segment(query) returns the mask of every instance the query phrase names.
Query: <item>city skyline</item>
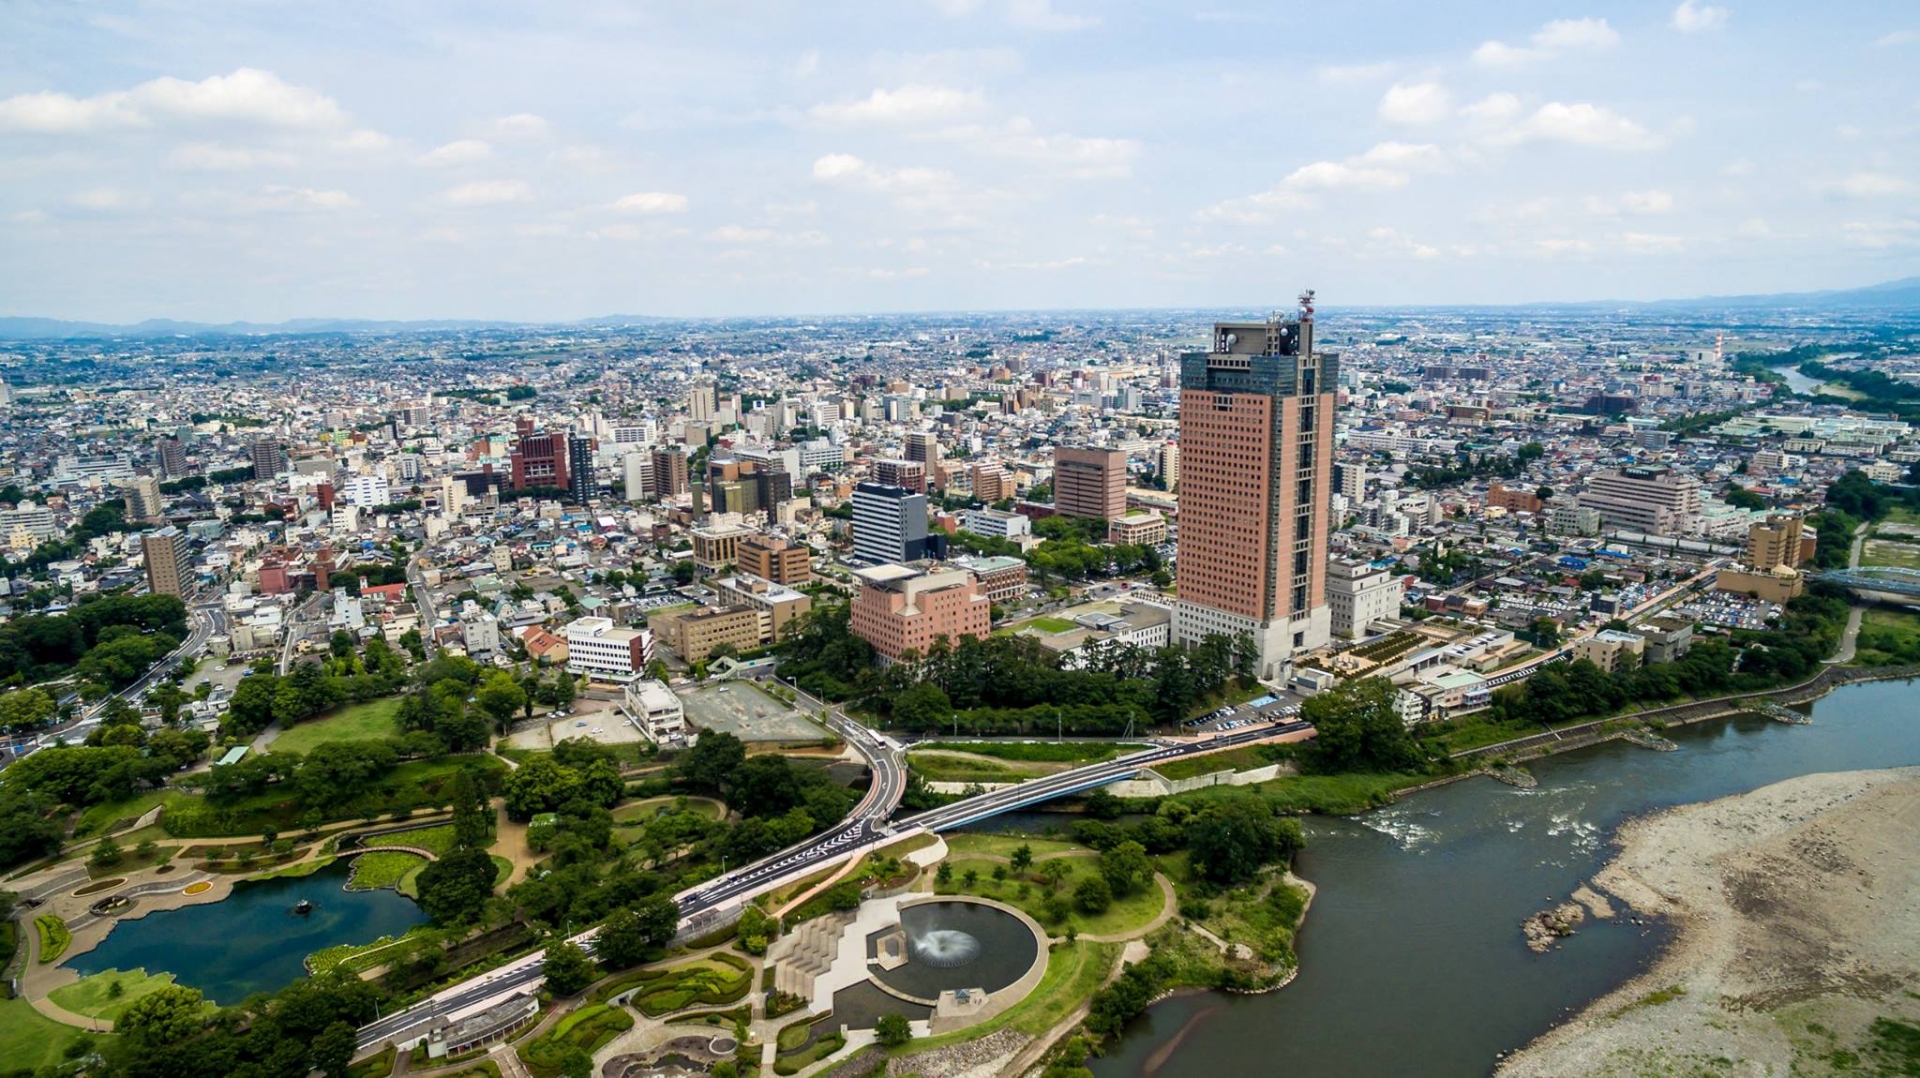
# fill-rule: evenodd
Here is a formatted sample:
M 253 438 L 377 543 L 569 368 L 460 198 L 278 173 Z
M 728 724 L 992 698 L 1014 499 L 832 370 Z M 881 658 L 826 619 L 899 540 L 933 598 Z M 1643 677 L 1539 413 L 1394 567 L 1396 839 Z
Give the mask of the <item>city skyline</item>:
M 1355 305 L 1632 300 L 1849 287 L 1910 275 L 1916 266 L 1913 54 L 1920 30 L 1897 4 L 1857 5 L 1808 26 L 1802 10 L 1772 3 L 1604 4 L 1523 15 L 1435 5 L 1396 10 L 1111 8 L 1040 0 L 941 3 L 855 10 L 630 11 L 600 7 L 330 13 L 324 25 L 292 9 L 12 7 L 0 65 L 0 279 L 12 314 L 124 323 L 159 317 L 216 322 L 324 316 L 562 321 L 620 313 L 669 316 L 1261 304 L 1282 280 L 1304 280 Z M 1299 61 L 1265 76 L 1250 44 Z M 1793 144 L 1790 170 L 1759 150 Z

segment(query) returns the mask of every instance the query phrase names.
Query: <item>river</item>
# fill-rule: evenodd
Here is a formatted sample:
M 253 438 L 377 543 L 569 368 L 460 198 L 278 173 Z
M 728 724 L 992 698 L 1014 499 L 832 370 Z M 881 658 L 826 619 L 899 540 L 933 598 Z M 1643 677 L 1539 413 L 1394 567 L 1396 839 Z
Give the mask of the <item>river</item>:
M 1782 376 L 1791 391 L 1797 393 L 1812 395 L 1823 384 L 1820 380 L 1803 375 L 1795 366 L 1785 366 L 1768 368 L 1774 373 Z
M 1663 928 L 1591 920 L 1553 953 L 1534 956 L 1523 945 L 1518 924 L 1529 914 L 1566 895 L 1610 858 L 1609 837 L 1622 820 L 1654 810 L 1743 792 L 1801 774 L 1920 764 L 1920 697 L 1907 682 L 1844 687 L 1815 704 L 1811 727 L 1742 718 L 1669 731 L 1681 751 L 1660 753 L 1616 741 L 1531 763 L 1540 788 L 1523 791 L 1477 778 L 1431 790 L 1360 818 L 1312 820 L 1295 870 L 1319 887 L 1298 943 L 1300 974 L 1288 988 L 1266 996 L 1182 995 L 1156 1005 L 1091 1069 L 1098 1078 L 1215 1078 L 1229 1074 L 1285 1074 L 1290 1078 L 1481 1078 L 1493 1069 L 1496 1053 L 1517 1048 L 1644 968 L 1658 954 Z

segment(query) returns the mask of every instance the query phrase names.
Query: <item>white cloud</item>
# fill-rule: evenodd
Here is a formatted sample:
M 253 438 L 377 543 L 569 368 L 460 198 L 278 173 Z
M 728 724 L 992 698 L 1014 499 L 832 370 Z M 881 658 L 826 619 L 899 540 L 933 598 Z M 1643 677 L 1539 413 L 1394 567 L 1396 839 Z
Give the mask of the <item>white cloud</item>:
M 684 213 L 688 207 L 688 198 L 682 194 L 654 191 L 629 194 L 617 200 L 612 206 L 618 213 L 639 215 L 655 215 Z
M 1313 195 L 1324 192 L 1352 191 L 1377 193 L 1401 189 L 1410 183 L 1412 171 L 1440 169 L 1446 162 L 1445 154 L 1435 145 L 1382 142 L 1362 154 L 1339 161 L 1318 161 L 1293 170 L 1274 188 L 1245 197 L 1228 200 L 1202 210 L 1197 216 L 1203 220 L 1262 221 L 1273 212 L 1308 208 L 1314 204 Z
M 331 145 L 335 150 L 362 152 L 383 149 L 393 144 L 393 139 L 377 131 L 366 129 L 358 129 L 332 141 Z
M 951 181 L 951 175 L 939 170 L 923 168 L 885 169 L 873 165 L 856 156 L 836 153 L 822 156 L 814 162 L 812 176 L 819 181 L 857 186 L 876 191 L 893 191 L 931 188 Z
M 1513 46 L 1497 40 L 1486 41 L 1473 52 L 1473 61 L 1480 66 L 1499 68 L 1513 68 L 1526 66 L 1548 60 L 1565 52 L 1590 52 L 1607 50 L 1618 43 L 1619 36 L 1604 19 L 1583 18 L 1550 21 L 1530 37 L 1528 46 Z
M 69 204 L 78 209 L 101 213 L 118 212 L 143 208 L 149 205 L 151 200 L 143 194 L 110 187 L 98 187 L 77 191 L 68 198 Z
M 821 104 L 813 107 L 811 114 L 819 120 L 841 123 L 912 123 L 948 119 L 977 112 L 985 106 L 984 98 L 976 91 L 965 91 L 937 85 L 909 84 L 895 90 L 875 89 L 867 98 L 844 104 Z
M 1900 30 L 1883 35 L 1873 43 L 1878 47 L 1890 47 L 1916 43 L 1920 43 L 1920 31 L 1914 30 Z
M 965 145 L 977 152 L 993 156 L 1026 161 L 1061 170 L 1079 178 L 1119 178 L 1128 175 L 1141 150 L 1141 145 L 1136 140 L 1078 136 L 1067 134 L 1044 135 L 1036 132 L 1031 121 L 1024 117 L 1014 117 L 1002 126 L 968 125 L 940 132 L 939 137 Z
M 1396 229 L 1388 227 L 1375 227 L 1367 233 L 1367 243 L 1361 253 L 1366 257 L 1381 257 L 1410 258 L 1423 261 L 1439 258 L 1441 253 L 1436 247 L 1418 242 L 1408 235 Z
M 1495 143 L 1512 144 L 1535 141 L 1559 142 L 1587 146 L 1626 149 L 1643 149 L 1655 145 L 1658 140 L 1642 126 L 1604 107 L 1586 103 L 1550 102 L 1541 106 L 1525 120 L 1493 138 Z
M 1585 240 L 1564 238 L 1543 238 L 1535 241 L 1534 248 L 1538 253 L 1550 258 L 1559 257 L 1581 257 L 1592 252 L 1592 244 Z
M 1681 237 L 1671 235 L 1634 232 L 1627 232 L 1621 236 L 1621 241 L 1628 250 L 1640 253 L 1678 253 L 1684 251 L 1685 245 Z
M 1635 192 L 1627 192 L 1615 198 L 1588 197 L 1585 208 L 1591 213 L 1604 216 L 1627 215 L 1649 216 L 1671 213 L 1676 202 L 1670 193 L 1658 189 Z
M 1738 230 L 1741 235 L 1751 237 L 1766 237 L 1772 235 L 1772 229 L 1766 220 L 1755 217 L 1742 222 Z
M 1675 29 L 1683 33 L 1694 33 L 1717 28 L 1725 24 L 1729 15 L 1728 8 L 1699 3 L 1694 0 L 1683 0 L 1672 13 L 1671 24 Z
M 816 247 L 827 244 L 827 236 L 822 232 L 814 230 L 787 233 L 765 228 L 743 226 L 730 224 L 710 231 L 705 238 L 715 242 L 736 245 L 753 245 L 795 247 Z
M 517 113 L 497 118 L 491 125 L 494 135 L 505 138 L 528 138 L 542 136 L 549 130 L 549 123 L 542 117 L 529 113 Z
M 1362 64 L 1338 65 L 1322 65 L 1316 69 L 1316 76 L 1321 83 L 1336 86 L 1359 85 L 1375 82 L 1392 74 L 1397 65 L 1391 62 L 1378 62 Z
M 194 171 L 238 171 L 264 167 L 291 167 L 295 162 L 294 155 L 286 151 L 235 146 L 213 143 L 196 142 L 181 144 L 173 149 L 167 159 L 168 167 Z
M 1822 185 L 1822 189 L 1827 193 L 1852 198 L 1874 198 L 1901 194 L 1910 190 L 1913 184 L 1903 177 L 1887 173 L 1863 170 L 1855 172 L 1839 180 Z
M 245 209 L 290 212 L 335 212 L 355 208 L 360 205 L 359 200 L 344 191 L 273 185 L 263 188 L 259 196 L 243 201 Z
M 473 139 L 463 139 L 444 144 L 419 157 L 418 164 L 433 167 L 445 167 L 466 165 L 489 159 L 493 154 L 492 146 L 483 140 Z
M 475 207 L 522 202 L 531 199 L 533 192 L 525 182 L 514 180 L 487 180 L 466 182 L 449 189 L 441 194 L 442 201 L 450 205 L 464 207 Z
M 1920 222 L 1910 218 L 1896 220 L 1874 221 L 1851 221 L 1843 224 L 1842 231 L 1846 243 L 1851 246 L 1875 249 L 1920 246 Z
M 1414 126 L 1429 125 L 1446 118 L 1452 110 L 1450 93 L 1442 86 L 1433 82 L 1412 83 L 1397 83 L 1388 89 L 1378 105 L 1378 117 L 1387 123 Z
M 1046 31 L 1067 31 L 1088 28 L 1099 24 L 1100 18 L 1074 15 L 1057 11 L 1053 8 L 1051 0 L 1007 0 L 1007 18 L 1016 25 Z
M 15 212 L 9 215 L 7 219 L 11 223 L 31 225 L 45 223 L 50 220 L 49 215 L 43 211 L 35 209 Z
M 1462 107 L 1461 113 L 1471 119 L 1488 123 L 1504 123 L 1519 115 L 1523 106 L 1519 97 L 1509 92 L 1495 92 L 1476 102 Z
M 169 122 L 244 122 L 284 128 L 326 128 L 344 126 L 348 117 L 332 99 L 314 90 L 285 83 L 271 72 L 241 67 L 229 75 L 213 76 L 194 83 L 169 76 L 151 80 L 126 91 L 113 91 L 83 98 L 57 92 L 24 93 L 0 101 L 0 131 L 59 134 L 86 132 L 112 128 L 149 127 Z

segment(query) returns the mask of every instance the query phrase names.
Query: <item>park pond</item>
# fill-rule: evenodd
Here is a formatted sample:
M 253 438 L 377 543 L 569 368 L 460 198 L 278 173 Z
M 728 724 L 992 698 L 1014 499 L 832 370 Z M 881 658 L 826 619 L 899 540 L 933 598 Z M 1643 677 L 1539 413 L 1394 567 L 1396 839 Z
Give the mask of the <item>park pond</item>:
M 1538 789 L 1518 790 L 1483 778 L 1451 784 L 1352 819 L 1313 819 L 1296 871 L 1319 888 L 1298 943 L 1300 976 L 1285 990 L 1261 997 L 1183 994 L 1151 1008 L 1091 1069 L 1098 1078 L 1213 1078 L 1221 1073 L 1394 1078 L 1477 1078 L 1492 1071 L 1498 1053 L 1519 1048 L 1646 967 L 1667 935 L 1663 928 L 1622 919 L 1589 923 L 1549 955 L 1531 954 L 1523 944 L 1520 922 L 1593 876 L 1611 855 L 1610 838 L 1622 821 L 1652 811 L 1741 793 L 1799 775 L 1920 764 L 1920 695 L 1909 682 L 1844 687 L 1814 705 L 1812 726 L 1743 718 L 1666 731 L 1681 751 L 1659 753 L 1617 741 L 1533 762 Z
M 226 900 L 156 912 L 119 923 L 98 946 L 71 959 L 67 965 L 84 975 L 111 969 L 173 973 L 178 983 L 198 989 L 220 1004 L 232 1005 L 258 992 L 274 991 L 305 975 L 304 959 L 311 953 L 336 945 L 367 943 L 386 935 L 397 937 L 429 918 L 418 905 L 393 890 L 345 891 L 350 865 L 343 859 L 306 876 L 239 882 Z M 302 899 L 313 904 L 310 912 L 301 915 L 293 910 Z

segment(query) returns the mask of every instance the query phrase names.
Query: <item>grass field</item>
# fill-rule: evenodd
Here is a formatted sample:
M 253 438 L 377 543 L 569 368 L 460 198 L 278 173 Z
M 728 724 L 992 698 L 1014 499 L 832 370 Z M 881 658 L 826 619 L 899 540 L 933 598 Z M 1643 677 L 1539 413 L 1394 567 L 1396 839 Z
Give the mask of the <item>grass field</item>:
M 966 894 L 1007 903 L 1025 911 L 1054 935 L 1063 934 L 1070 925 L 1083 935 L 1117 936 L 1143 928 L 1161 912 L 1165 901 L 1157 885 L 1150 882 L 1129 896 L 1115 897 L 1107 911 L 1092 916 L 1073 907 L 1064 920 L 1052 921 L 1045 916 L 1044 904 L 1049 894 L 1044 884 L 1028 879 L 1016 879 L 1011 875 L 999 882 L 990 875 L 995 868 L 1007 868 L 997 862 L 952 859 L 954 874 L 950 883 L 936 886 L 937 894 Z M 1098 872 L 1097 861 L 1092 857 L 1064 859 L 1069 869 L 1057 892 L 1071 903 L 1074 887 L 1083 879 Z M 965 884 L 965 873 L 971 869 L 979 874 L 972 887 Z M 1038 874 L 1030 869 L 1028 877 Z
M 1039 985 L 1024 1000 L 1002 1013 L 979 1024 L 944 1035 L 915 1039 L 902 1051 L 913 1054 L 976 1038 L 1008 1026 L 1036 1037 L 1052 1028 L 1093 995 L 1112 969 L 1121 946 L 1116 944 L 1080 942 L 1055 946 L 1049 953 L 1047 968 Z
M 394 851 L 380 851 L 359 855 L 352 863 L 352 874 L 346 886 L 348 890 L 373 890 L 383 888 L 396 888 L 409 872 L 426 864 L 425 860 L 417 855 Z
M 1036 771 L 1019 769 L 992 761 L 939 753 L 915 752 L 908 755 L 909 767 L 929 781 L 996 783 L 1019 782 L 1035 776 Z
M 173 983 L 173 975 L 169 973 L 149 974 L 142 968 L 131 971 L 110 970 L 87 976 L 76 982 L 55 989 L 48 995 L 56 1004 L 74 1013 L 114 1021 L 131 1004 Z M 121 994 L 116 999 L 110 994 L 113 984 L 121 985 Z
M 8 1069 L 35 1070 L 56 1065 L 62 1061 L 65 1047 L 77 1039 L 94 1046 L 102 1043 L 104 1038 L 53 1021 L 41 1015 L 23 998 L 0 999 L 0 1059 Z
M 1047 615 L 1034 618 L 1012 627 L 1015 631 L 1031 628 L 1044 633 L 1055 634 L 1071 631 L 1078 627 L 1073 621 L 1055 616 Z
M 1225 770 L 1242 771 L 1266 766 L 1274 762 L 1261 752 L 1259 746 L 1248 746 L 1215 753 L 1182 758 L 1154 765 L 1153 770 L 1170 780 L 1190 778 Z
M 156 807 L 187 796 L 175 791 L 165 789 L 148 791 L 124 800 L 96 804 L 84 810 L 75 826 L 74 838 L 83 838 L 107 831 L 110 827 L 123 821 L 130 822 Z
M 1857 642 L 1856 665 L 1892 665 L 1920 662 L 1920 614 L 1906 609 L 1875 606 L 1865 611 Z
M 1051 854 L 1087 852 L 1087 848 L 1071 842 L 1058 840 L 997 833 L 961 832 L 945 835 L 950 857 L 974 857 L 987 856 L 1010 857 L 1014 849 L 1023 845 L 1028 846 L 1035 859 Z
M 929 742 L 916 745 L 915 751 L 935 751 L 963 753 L 1016 762 L 1061 763 L 1084 763 L 1101 762 L 1125 753 L 1141 751 L 1151 746 L 1106 742 L 1084 741 L 1045 742 L 1041 741 L 990 741 L 986 742 Z
M 1242 796 L 1249 791 L 1266 800 L 1281 814 L 1295 814 L 1311 812 L 1333 815 L 1351 815 L 1391 803 L 1395 792 L 1430 781 L 1434 776 L 1396 774 L 1288 775 L 1248 787 L 1209 787 L 1175 796 L 1179 801 L 1202 802 L 1225 797 Z
M 396 696 L 343 707 L 324 716 L 307 720 L 280 734 L 270 745 L 270 751 L 305 753 L 320 744 L 337 741 L 373 740 L 399 736 L 400 732 L 396 718 L 399 700 Z
M 663 810 L 700 812 L 712 819 L 720 819 L 725 810 L 723 804 L 711 798 L 664 796 L 649 798 L 618 806 L 612 810 L 613 819 L 618 823 L 651 820 Z

